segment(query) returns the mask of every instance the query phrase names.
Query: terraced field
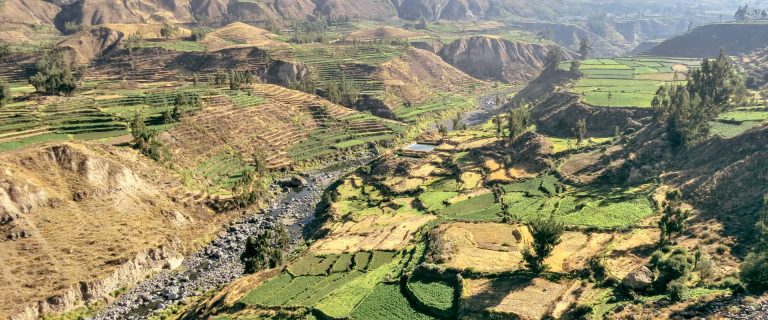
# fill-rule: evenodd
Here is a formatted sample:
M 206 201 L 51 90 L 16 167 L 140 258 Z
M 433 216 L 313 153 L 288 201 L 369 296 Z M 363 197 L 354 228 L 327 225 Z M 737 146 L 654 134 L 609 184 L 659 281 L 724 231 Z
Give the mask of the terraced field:
M 698 66 L 699 62 L 691 59 L 644 57 L 635 58 L 591 59 L 583 61 L 579 69 L 583 75 L 575 84 L 572 91 L 584 95 L 583 102 L 597 106 L 650 108 L 651 101 L 657 89 L 664 84 L 684 81 L 689 69 Z M 561 68 L 568 68 L 565 63 Z
M 173 92 L 149 92 L 134 94 L 103 96 L 96 98 L 51 98 L 41 103 L 31 102 L 21 102 L 10 104 L 0 110 L 0 150 L 10 150 L 33 144 L 50 141 L 96 140 L 128 135 L 128 124 L 137 112 L 143 112 L 148 127 L 163 131 L 167 126 L 162 123 L 162 113 L 172 109 L 177 95 L 182 94 L 204 95 L 209 93 L 199 90 L 181 90 Z
M 741 107 L 734 110 L 723 113 L 717 119 L 711 123 L 711 129 L 712 133 L 721 135 L 727 138 L 735 137 L 748 130 L 758 126 L 764 123 L 768 120 L 768 108 L 761 106 L 756 107 Z

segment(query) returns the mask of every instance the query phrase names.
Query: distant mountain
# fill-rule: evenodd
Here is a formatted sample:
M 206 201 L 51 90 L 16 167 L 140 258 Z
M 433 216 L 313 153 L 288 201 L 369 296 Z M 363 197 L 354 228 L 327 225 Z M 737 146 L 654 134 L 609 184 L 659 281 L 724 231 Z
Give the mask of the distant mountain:
M 644 52 L 646 54 L 664 56 L 691 57 L 712 57 L 718 55 L 721 48 L 725 50 L 727 54 L 732 55 L 745 54 L 754 50 L 762 48 L 768 45 L 768 24 L 758 23 L 743 24 L 739 23 L 724 23 L 722 24 L 712 24 L 699 27 L 685 34 L 667 40 Z

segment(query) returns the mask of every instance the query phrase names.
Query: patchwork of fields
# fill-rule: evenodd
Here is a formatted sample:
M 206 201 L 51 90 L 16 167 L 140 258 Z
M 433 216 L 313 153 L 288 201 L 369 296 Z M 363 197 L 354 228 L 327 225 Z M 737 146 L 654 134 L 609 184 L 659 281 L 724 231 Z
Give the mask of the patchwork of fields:
M 583 103 L 598 106 L 650 108 L 650 103 L 658 88 L 663 84 L 684 83 L 689 69 L 698 66 L 699 62 L 691 59 L 644 57 L 636 57 L 632 58 L 596 59 L 583 60 L 579 69 L 583 75 L 575 84 L 572 91 L 584 95 Z M 561 68 L 567 69 L 569 65 L 563 64 Z

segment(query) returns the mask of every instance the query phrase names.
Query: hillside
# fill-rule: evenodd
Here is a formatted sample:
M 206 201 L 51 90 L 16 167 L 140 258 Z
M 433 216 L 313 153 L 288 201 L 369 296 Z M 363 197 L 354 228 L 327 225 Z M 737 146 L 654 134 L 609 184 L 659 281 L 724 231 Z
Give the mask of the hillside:
M 725 49 L 726 53 L 730 55 L 744 54 L 754 50 L 765 47 L 768 42 L 768 24 L 758 23 L 741 24 L 737 23 L 729 23 L 725 24 L 712 24 L 698 27 L 687 33 L 667 40 L 642 53 L 659 56 L 694 57 L 712 57 L 717 56 L 721 48 Z
M 2 276 L 0 283 L 0 300 L 7 302 L 0 305 L 0 318 L 35 319 L 42 313 L 63 312 L 79 305 L 81 301 L 92 302 L 108 300 L 114 291 L 138 281 L 154 270 L 177 265 L 185 253 L 201 244 L 202 239 L 215 233 L 221 223 L 233 216 L 216 215 L 194 202 L 183 202 L 185 190 L 178 179 L 164 168 L 131 150 L 100 145 L 61 144 L 37 147 L 0 156 L 3 170 L 0 174 L 0 203 L 2 240 L 0 246 Z
M 544 66 L 544 60 L 551 45 L 533 44 L 510 41 L 502 38 L 487 36 L 477 36 L 457 40 L 445 45 L 438 54 L 448 63 L 474 77 L 481 79 L 508 82 L 518 82 L 533 79 Z
M 521 0 L 510 1 L 500 0 L 400 0 L 398 7 L 399 17 L 410 20 L 417 20 L 423 17 L 429 20 L 436 20 L 440 19 L 451 20 L 463 20 L 475 18 L 484 19 L 512 15 L 534 17 L 552 17 L 562 5 L 562 0 L 549 0 L 543 1 Z

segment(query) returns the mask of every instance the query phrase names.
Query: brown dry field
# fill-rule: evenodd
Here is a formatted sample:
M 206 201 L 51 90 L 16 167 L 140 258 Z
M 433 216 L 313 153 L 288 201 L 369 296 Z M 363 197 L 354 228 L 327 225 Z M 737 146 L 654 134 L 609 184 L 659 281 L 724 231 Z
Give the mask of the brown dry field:
M 486 311 L 490 311 L 515 315 L 521 319 L 540 319 L 554 310 L 558 301 L 566 294 L 570 292 L 571 283 L 558 283 L 539 278 L 532 279 L 519 277 L 511 277 L 507 278 L 485 279 L 464 279 L 464 290 L 461 297 L 461 305 L 467 311 L 480 313 Z
M 400 250 L 407 246 L 419 228 L 437 217 L 433 216 L 405 212 L 392 215 L 368 215 L 357 220 L 333 222 L 326 226 L 330 231 L 328 235 L 312 244 L 309 251 L 315 254 L 330 254 L 348 252 L 379 250 Z

